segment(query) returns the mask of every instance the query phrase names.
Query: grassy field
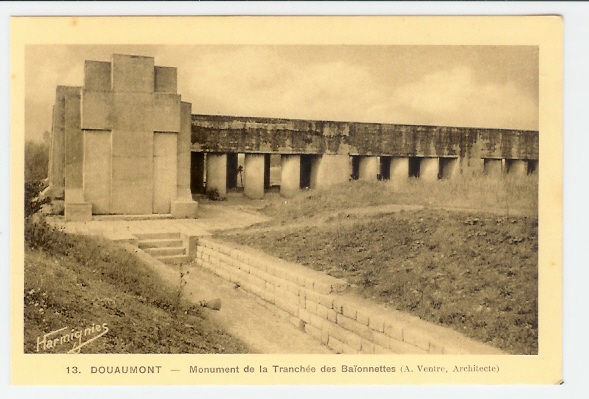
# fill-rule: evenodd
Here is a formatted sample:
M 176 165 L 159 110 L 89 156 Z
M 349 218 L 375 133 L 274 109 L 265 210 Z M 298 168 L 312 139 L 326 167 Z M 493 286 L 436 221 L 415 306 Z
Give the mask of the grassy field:
M 489 210 L 509 216 L 514 214 L 532 216 L 537 216 L 538 198 L 538 183 L 537 176 L 532 175 L 514 178 L 507 175 L 502 179 L 487 179 L 479 176 L 442 180 L 430 183 L 414 178 L 409 179 L 406 184 L 398 184 L 388 181 L 376 182 L 354 181 L 334 186 L 324 190 L 307 190 L 288 200 L 268 204 L 263 213 L 274 218 L 273 224 L 283 224 L 301 219 L 310 218 L 341 210 L 360 207 L 394 204 L 413 204 L 428 207 L 441 207 L 445 208 Z
M 291 200 L 271 202 L 262 211 L 274 219 L 262 225 L 225 235 L 223 239 L 258 248 L 273 255 L 346 279 L 361 296 L 416 315 L 423 319 L 450 327 L 482 342 L 486 342 L 515 354 L 537 354 L 537 299 L 538 261 L 537 180 L 531 176 L 520 180 L 460 179 L 425 183 L 415 180 L 400 188 L 386 182 L 370 183 L 355 181 L 327 191 L 307 191 Z M 396 204 L 423 205 L 424 209 L 392 213 L 356 214 L 350 210 L 363 206 Z
M 82 348 L 81 353 L 244 353 L 246 349 L 244 345 L 212 324 L 199 306 L 184 301 L 182 297 L 182 277 L 179 272 L 177 286 L 166 285 L 154 272 L 146 267 L 132 255 L 108 241 L 90 237 L 68 235 L 52 229 L 42 222 L 28 221 L 26 229 L 24 307 L 24 336 L 26 353 L 64 353 L 72 349 L 74 340 L 49 347 L 45 344 L 38 345 L 43 339 L 44 334 L 65 328 L 62 332 L 49 336 L 56 339 L 68 333 L 82 332 L 86 329 L 95 327 L 91 334 L 85 334 L 81 342 L 96 336 L 107 328 L 108 332 Z

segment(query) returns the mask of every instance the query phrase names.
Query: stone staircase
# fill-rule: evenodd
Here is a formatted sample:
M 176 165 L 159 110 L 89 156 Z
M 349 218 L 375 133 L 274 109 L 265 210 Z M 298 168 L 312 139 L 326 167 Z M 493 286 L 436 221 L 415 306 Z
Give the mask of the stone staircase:
M 138 240 L 137 246 L 148 254 L 166 264 L 181 264 L 190 262 L 190 258 L 187 252 L 188 252 L 179 233 L 162 232 L 160 233 L 145 233 L 135 234 Z

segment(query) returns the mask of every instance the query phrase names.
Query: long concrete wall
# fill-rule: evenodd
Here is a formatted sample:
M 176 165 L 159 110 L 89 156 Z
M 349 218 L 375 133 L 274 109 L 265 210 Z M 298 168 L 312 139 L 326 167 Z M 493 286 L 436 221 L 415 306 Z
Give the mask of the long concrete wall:
M 360 353 L 373 354 L 399 353 L 420 354 L 503 354 L 500 350 L 474 341 L 452 330 L 423 321 L 416 317 L 367 302 L 347 293 L 347 282 L 296 264 L 273 257 L 248 248 L 200 237 L 196 245 L 196 264 L 213 272 L 263 300 L 289 314 L 292 324 L 329 347 L 337 353 L 354 354 Z
M 369 123 L 302 120 L 210 115 L 202 115 L 194 114 L 192 118 L 192 151 L 201 152 L 221 152 L 301 154 L 330 154 L 374 156 L 425 157 L 494 158 L 538 160 L 538 131 L 435 126 L 427 126 Z

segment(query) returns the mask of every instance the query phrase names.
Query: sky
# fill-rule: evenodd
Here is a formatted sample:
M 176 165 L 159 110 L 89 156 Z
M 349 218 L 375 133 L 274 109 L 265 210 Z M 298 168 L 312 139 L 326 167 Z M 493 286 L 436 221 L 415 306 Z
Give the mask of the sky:
M 42 140 L 43 132 L 50 131 L 56 85 L 82 86 L 85 60 L 109 61 L 113 53 L 155 56 L 155 65 L 178 67 L 178 91 L 184 101 L 192 102 L 192 113 L 202 114 L 412 124 L 538 130 L 539 88 L 538 48 L 534 46 L 425 46 L 273 45 L 261 46 L 239 45 L 192 46 L 136 45 L 64 45 L 30 46 L 25 51 L 25 124 L 27 140 Z

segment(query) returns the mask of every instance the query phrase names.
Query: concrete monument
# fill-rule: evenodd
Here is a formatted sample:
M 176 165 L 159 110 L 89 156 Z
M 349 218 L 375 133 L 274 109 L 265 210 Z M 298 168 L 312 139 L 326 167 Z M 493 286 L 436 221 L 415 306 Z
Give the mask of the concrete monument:
M 84 87 L 58 87 L 53 117 L 48 194 L 55 198 L 65 197 L 65 218 L 69 221 L 89 221 L 93 214 L 170 214 L 175 217 L 192 218 L 197 215 L 197 204 L 190 193 L 190 155 L 191 103 L 182 102 L 177 90 L 177 68 L 154 66 L 154 58 L 149 57 L 114 54 L 110 62 L 85 61 Z

